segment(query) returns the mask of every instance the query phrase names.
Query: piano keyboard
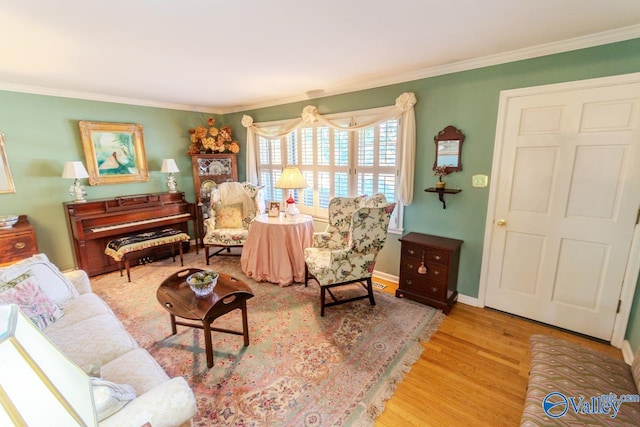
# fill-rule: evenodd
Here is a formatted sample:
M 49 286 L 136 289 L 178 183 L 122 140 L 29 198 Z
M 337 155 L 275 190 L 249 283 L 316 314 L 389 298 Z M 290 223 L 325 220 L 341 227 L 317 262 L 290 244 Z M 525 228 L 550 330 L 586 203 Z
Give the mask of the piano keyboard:
M 189 217 L 192 215 L 189 213 L 182 213 L 179 214 L 167 216 L 148 219 L 143 220 L 110 225 L 101 227 L 91 228 L 91 232 L 99 232 L 128 227 L 164 221 L 173 219 Z

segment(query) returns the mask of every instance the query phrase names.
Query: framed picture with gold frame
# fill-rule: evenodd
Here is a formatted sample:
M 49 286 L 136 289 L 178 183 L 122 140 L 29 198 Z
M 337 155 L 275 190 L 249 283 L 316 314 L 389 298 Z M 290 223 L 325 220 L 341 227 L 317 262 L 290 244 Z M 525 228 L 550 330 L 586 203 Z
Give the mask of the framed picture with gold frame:
M 280 212 L 280 204 L 279 202 L 275 202 L 271 201 L 273 202 L 269 202 L 269 206 L 268 215 L 270 217 L 278 217 Z
M 116 184 L 121 183 L 149 181 L 149 176 L 144 145 L 142 125 L 138 124 L 101 122 L 79 121 L 79 125 L 90 185 Z
M 15 189 L 11 174 L 7 157 L 4 145 L 4 136 L 0 131 L 0 194 L 5 193 L 15 193 Z

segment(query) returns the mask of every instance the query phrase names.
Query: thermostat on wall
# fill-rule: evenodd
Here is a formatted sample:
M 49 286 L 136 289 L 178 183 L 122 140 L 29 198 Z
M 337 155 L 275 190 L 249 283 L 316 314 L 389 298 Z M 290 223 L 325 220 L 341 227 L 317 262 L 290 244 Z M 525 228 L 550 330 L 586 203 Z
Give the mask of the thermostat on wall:
M 478 175 L 474 175 L 472 178 L 472 186 L 475 187 L 486 187 L 488 184 L 488 176 L 479 174 Z

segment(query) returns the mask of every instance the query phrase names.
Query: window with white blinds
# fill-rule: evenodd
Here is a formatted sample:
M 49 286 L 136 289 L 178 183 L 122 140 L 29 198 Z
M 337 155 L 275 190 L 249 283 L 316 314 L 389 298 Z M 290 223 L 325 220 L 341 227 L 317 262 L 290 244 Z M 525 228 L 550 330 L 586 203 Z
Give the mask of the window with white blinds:
M 317 123 L 296 129 L 284 137 L 271 139 L 258 136 L 259 170 L 261 182 L 266 200 L 283 202 L 289 196 L 285 191 L 276 189 L 275 185 L 284 166 L 295 165 L 300 169 L 308 185 L 307 189 L 294 191 L 294 198 L 301 213 L 305 213 L 321 219 L 327 219 L 329 201 L 334 197 L 353 197 L 357 195 L 383 193 L 388 201 L 396 201 L 400 153 L 399 138 L 399 119 L 393 119 L 357 132 L 349 132 L 346 128 L 366 119 L 372 113 L 348 116 L 339 118 L 346 130 L 339 130 Z M 402 206 L 397 204 L 389 229 L 397 231 L 401 229 Z

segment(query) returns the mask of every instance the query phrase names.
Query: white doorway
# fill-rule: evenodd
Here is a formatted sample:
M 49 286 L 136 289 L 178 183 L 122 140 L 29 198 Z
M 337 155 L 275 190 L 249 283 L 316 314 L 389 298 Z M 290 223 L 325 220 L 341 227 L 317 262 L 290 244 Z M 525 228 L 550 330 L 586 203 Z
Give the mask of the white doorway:
M 624 336 L 631 301 L 621 301 L 622 293 L 632 295 L 638 275 L 637 251 L 631 251 L 640 203 L 640 73 L 630 75 L 507 91 L 501 93 L 488 213 L 486 226 L 480 289 L 480 298 L 487 306 L 612 342 L 614 335 Z

